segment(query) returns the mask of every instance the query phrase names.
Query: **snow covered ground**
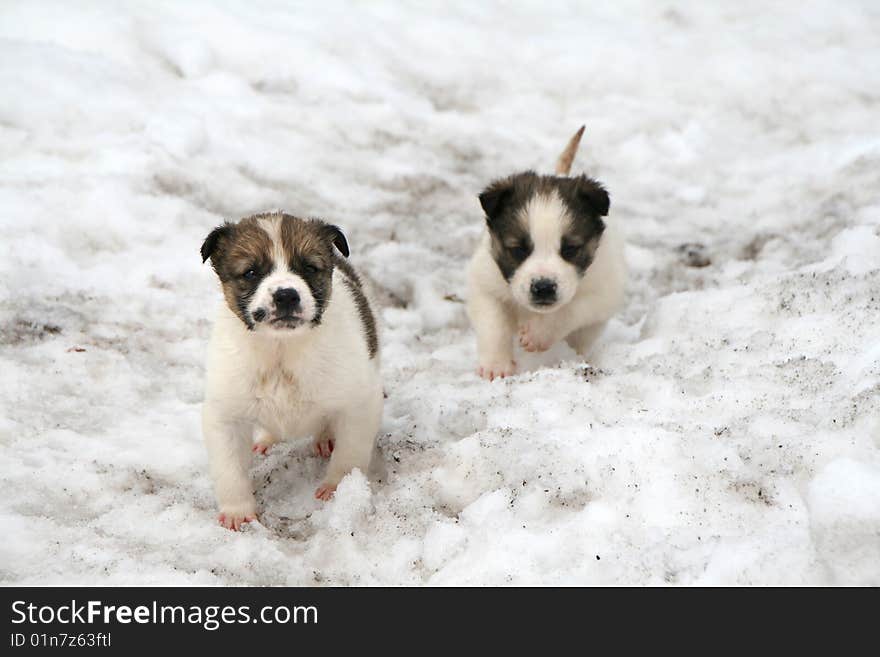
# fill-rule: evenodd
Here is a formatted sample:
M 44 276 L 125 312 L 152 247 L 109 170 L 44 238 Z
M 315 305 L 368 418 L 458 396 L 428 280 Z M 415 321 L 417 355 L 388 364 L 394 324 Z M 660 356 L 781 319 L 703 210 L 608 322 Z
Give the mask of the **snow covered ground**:
M 680 3 L 629 0 L 604 3 L 407 4 L 389 3 L 4 2 L 0 7 L 0 525 L 0 581 L 9 584 L 880 584 L 880 9 L 876 2 Z M 311 499 L 324 465 L 301 444 L 281 444 L 253 466 L 263 521 L 236 535 L 217 526 L 199 423 L 206 338 L 220 295 L 210 268 L 199 261 L 200 241 L 220 221 L 275 207 L 338 221 L 348 233 L 355 263 L 375 284 L 381 304 L 386 407 L 375 473 L 349 476 L 329 505 Z M 615 214 L 628 231 L 632 279 L 626 308 L 586 365 L 564 346 L 520 362 L 528 368 L 513 379 L 488 383 L 474 376 L 475 346 L 463 311 L 464 266 L 482 227 L 476 194 L 491 178 L 529 167 L 548 170 L 568 136 L 583 122 L 588 130 L 575 166 L 608 184 Z

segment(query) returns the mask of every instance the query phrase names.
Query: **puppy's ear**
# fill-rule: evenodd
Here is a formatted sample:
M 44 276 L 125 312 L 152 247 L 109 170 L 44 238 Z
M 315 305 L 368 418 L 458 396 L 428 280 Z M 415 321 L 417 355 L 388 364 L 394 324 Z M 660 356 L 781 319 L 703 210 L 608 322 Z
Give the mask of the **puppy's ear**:
M 339 227 L 334 225 L 328 225 L 326 229 L 330 239 L 335 247 L 341 252 L 344 257 L 348 258 L 350 254 L 349 247 L 345 236 Z
M 577 193 L 579 199 L 589 213 L 599 216 L 607 216 L 610 206 L 610 198 L 607 192 L 601 184 L 585 176 L 580 176 L 578 180 Z
M 513 186 L 511 179 L 505 179 L 494 182 L 479 194 L 479 200 L 489 223 L 503 211 L 505 205 L 510 198 Z
M 214 254 L 220 241 L 231 233 L 233 226 L 227 222 L 222 225 L 215 228 L 205 239 L 201 247 L 201 254 L 203 263 Z

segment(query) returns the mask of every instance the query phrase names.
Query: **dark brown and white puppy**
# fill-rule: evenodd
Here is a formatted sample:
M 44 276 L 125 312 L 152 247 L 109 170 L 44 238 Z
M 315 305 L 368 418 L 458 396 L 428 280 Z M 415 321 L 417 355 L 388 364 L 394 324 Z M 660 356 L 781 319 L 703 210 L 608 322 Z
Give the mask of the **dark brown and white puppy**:
M 615 223 L 608 218 L 610 199 L 602 184 L 583 175 L 572 177 L 567 176 L 584 128 L 580 129 L 571 140 L 557 163 L 557 175 L 542 175 L 529 171 L 495 181 L 478 196 L 486 219 L 486 230 L 469 267 L 468 312 L 478 337 L 478 373 L 489 380 L 514 373 L 513 340 L 515 334 L 526 351 L 543 351 L 564 338 L 579 354 L 586 355 L 608 320 L 622 303 L 626 277 L 622 239 Z
M 353 268 L 338 253 L 349 256 L 347 241 L 339 228 L 315 219 L 305 220 L 278 212 L 250 216 L 235 224 L 229 222 L 213 230 L 202 244 L 202 260 L 209 259 L 220 280 L 225 302 L 219 311 L 209 345 L 203 428 L 222 525 L 235 529 L 256 517 L 256 507 L 248 471 L 252 452 L 263 453 L 279 439 L 312 436 L 317 453 L 331 457 L 326 476 L 314 496 L 328 500 L 341 479 L 355 467 L 367 472 L 381 418 L 383 401 L 375 321 L 361 282 Z

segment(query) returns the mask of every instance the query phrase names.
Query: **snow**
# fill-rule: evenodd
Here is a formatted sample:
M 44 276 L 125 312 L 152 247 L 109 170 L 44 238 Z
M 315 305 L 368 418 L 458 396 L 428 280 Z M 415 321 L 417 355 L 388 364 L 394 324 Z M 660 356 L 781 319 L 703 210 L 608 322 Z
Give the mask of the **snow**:
M 880 133 L 880 10 L 871 2 L 759 3 L 660 3 L 630 0 L 611 3 L 462 3 L 444 8 L 395 3 L 297 5 L 271 2 L 185 3 L 5 2 L 0 9 L 0 438 L 0 581 L 6 584 L 395 584 L 880 584 Z M 330 219 L 345 227 L 356 264 L 378 291 L 387 402 L 374 472 L 351 474 L 327 505 L 311 498 L 325 465 L 302 442 L 277 445 L 253 467 L 262 520 L 236 535 L 217 526 L 199 423 L 206 339 L 220 296 L 212 272 L 199 261 L 200 241 L 220 221 L 275 207 Z M 476 194 L 491 178 L 529 167 L 548 170 L 571 133 L 582 123 L 588 128 L 574 169 L 599 177 L 611 191 L 612 211 L 627 231 L 631 280 L 626 306 L 586 364 L 562 345 L 539 357 L 521 355 L 522 374 L 489 384 L 475 377 L 475 345 L 463 310 L 464 266 L 482 227 Z M 708 267 L 687 266 L 683 243 L 709 259 Z

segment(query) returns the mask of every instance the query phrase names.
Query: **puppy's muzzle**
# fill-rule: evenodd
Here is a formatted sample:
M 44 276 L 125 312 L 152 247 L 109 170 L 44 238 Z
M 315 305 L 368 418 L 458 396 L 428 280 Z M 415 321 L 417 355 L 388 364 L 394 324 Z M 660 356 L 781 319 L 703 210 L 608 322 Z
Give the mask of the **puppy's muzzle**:
M 556 281 L 548 278 L 540 278 L 532 280 L 530 287 L 530 299 L 532 304 L 536 306 L 551 306 L 557 302 L 558 287 Z
M 272 303 L 274 307 L 269 324 L 276 328 L 295 328 L 303 322 L 300 292 L 293 288 L 280 288 L 272 294 Z M 254 319 L 259 322 L 266 318 L 267 314 L 261 307 L 254 315 Z

